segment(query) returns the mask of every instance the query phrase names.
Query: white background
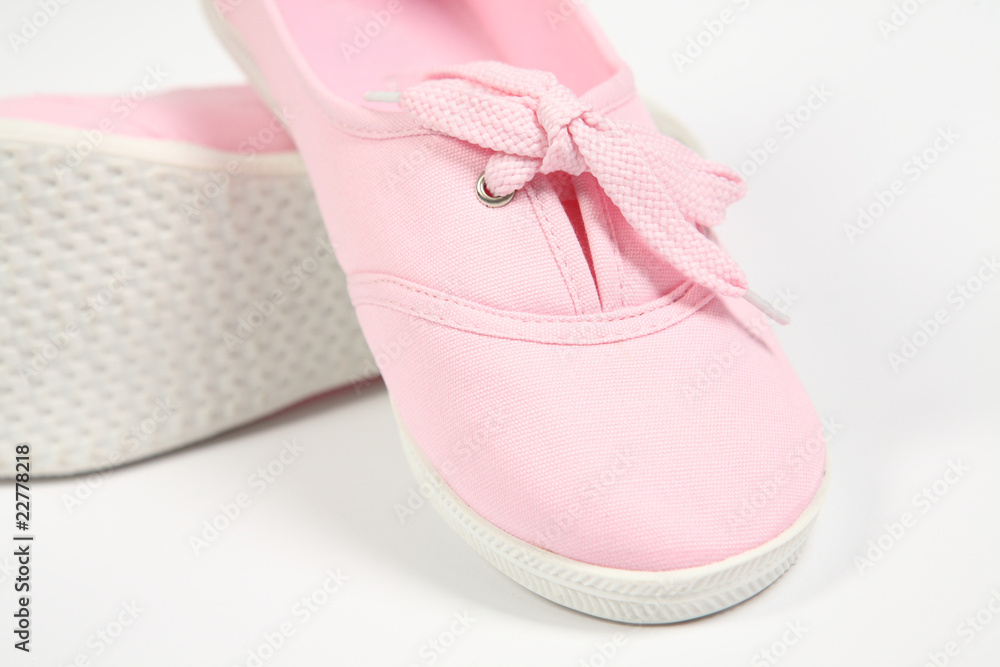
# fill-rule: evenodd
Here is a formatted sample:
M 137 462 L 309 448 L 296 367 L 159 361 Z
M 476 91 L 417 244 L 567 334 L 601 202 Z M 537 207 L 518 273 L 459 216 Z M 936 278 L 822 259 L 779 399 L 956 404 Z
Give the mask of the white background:
M 781 640 L 787 622 L 806 629 L 779 665 L 922 665 L 953 640 L 960 652 L 947 663 L 969 667 L 1000 664 L 1000 616 L 971 636 L 957 627 L 1000 590 L 1000 362 L 1000 277 L 991 281 L 961 310 L 948 295 L 1000 251 L 1000 8 L 995 1 L 930 0 L 888 37 L 878 27 L 893 11 L 887 0 L 709 2 L 593 0 L 589 4 L 638 76 L 644 94 L 689 123 L 715 159 L 737 166 L 772 137 L 779 148 L 750 177 L 750 196 L 734 208 L 721 234 L 761 294 L 794 293 L 793 324 L 779 333 L 822 415 L 842 425 L 830 443 L 834 479 L 828 503 L 800 562 L 772 588 L 730 611 L 678 626 L 631 628 L 569 612 L 522 589 L 474 555 L 427 506 L 402 525 L 393 508 L 414 486 L 402 455 L 384 388 L 342 393 L 179 453 L 115 471 L 72 513 L 62 500 L 82 483 L 73 479 L 34 484 L 34 651 L 28 658 L 11 649 L 12 582 L 0 568 L 0 665 L 69 665 L 81 655 L 96 665 L 238 665 L 286 620 L 296 632 L 265 665 L 424 665 L 420 647 L 448 629 L 456 612 L 471 615 L 472 625 L 435 665 L 601 665 L 599 646 L 618 638 L 614 665 L 755 665 L 761 650 Z M 241 82 L 243 77 L 209 32 L 195 0 L 71 0 L 31 42 L 14 54 L 6 35 L 36 8 L 35 0 L 4 0 L 0 16 L 0 96 L 34 93 L 119 93 L 138 83 L 147 64 L 165 66 L 171 87 Z M 287 439 L 298 439 L 306 451 L 207 549 L 196 557 L 187 542 L 223 504 L 249 489 L 248 476 L 276 456 Z M 887 357 L 941 308 L 950 319 L 912 360 L 894 371 Z M 897 178 L 906 190 L 864 234 L 850 242 L 844 228 Z M 305 624 L 292 612 L 297 600 L 321 586 L 329 568 L 350 578 Z M 727 7 L 735 18 L 682 72 L 673 56 Z M 857 559 L 907 510 L 918 518 L 880 560 L 860 574 Z M 907 160 L 932 146 L 939 129 L 959 137 L 914 183 L 904 170 Z M 115 620 L 123 603 L 141 607 L 138 619 L 97 656 L 93 636 Z M 969 471 L 925 512 L 913 500 L 958 461 Z M 790 137 L 777 124 L 807 101 L 814 86 L 832 94 Z M 0 497 L 12 513 L 11 486 L 2 484 Z

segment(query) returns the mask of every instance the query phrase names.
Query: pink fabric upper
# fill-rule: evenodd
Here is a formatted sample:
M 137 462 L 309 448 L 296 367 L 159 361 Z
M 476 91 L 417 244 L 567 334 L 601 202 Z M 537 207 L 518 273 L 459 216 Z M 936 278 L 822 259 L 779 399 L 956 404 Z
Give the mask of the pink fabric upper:
M 181 142 L 227 152 L 245 151 L 250 144 L 257 153 L 272 153 L 296 150 L 287 132 L 251 88 L 244 86 L 170 91 L 142 99 L 108 96 L 33 96 L 0 100 L 0 118 L 12 118 L 131 137 Z
M 717 562 L 762 544 L 788 528 L 810 503 L 823 477 L 825 455 L 819 421 L 798 380 L 758 311 L 719 292 L 741 293 L 741 272 L 693 226 L 713 224 L 742 189 L 727 169 L 701 161 L 666 138 L 650 136 L 652 123 L 635 94 L 630 72 L 611 51 L 582 7 L 552 27 L 538 2 L 469 0 L 427 3 L 305 0 L 245 0 L 221 13 L 246 48 L 274 100 L 293 112 L 290 128 L 307 165 L 364 330 L 404 424 L 447 483 L 479 514 L 516 537 L 569 558 L 614 568 L 660 572 Z M 542 94 L 488 82 L 498 66 L 470 61 L 498 60 L 524 69 L 524 81 L 541 81 L 561 96 L 557 105 L 541 105 Z M 521 187 L 509 205 L 491 210 L 478 201 L 474 185 L 485 171 L 491 188 Z M 366 90 L 402 90 L 402 106 L 362 102 Z M 726 371 L 704 386 L 703 375 L 724 358 Z M 448 94 L 476 89 L 463 106 Z M 493 107 L 520 106 L 505 116 Z M 444 79 L 450 90 L 426 88 Z

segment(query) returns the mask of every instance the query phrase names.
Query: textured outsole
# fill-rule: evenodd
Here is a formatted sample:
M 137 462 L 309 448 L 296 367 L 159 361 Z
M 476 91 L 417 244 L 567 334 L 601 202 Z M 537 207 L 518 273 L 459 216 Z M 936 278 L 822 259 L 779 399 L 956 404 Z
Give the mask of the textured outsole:
M 643 572 L 596 566 L 563 557 L 514 537 L 484 519 L 462 501 L 434 469 L 397 416 L 397 422 L 407 460 L 425 495 L 449 525 L 483 558 L 513 580 L 544 598 L 588 615 L 630 624 L 667 624 L 699 618 L 736 605 L 752 597 L 774 582 L 794 564 L 824 502 L 829 482 L 829 471 L 810 505 L 791 527 L 769 542 L 750 551 L 710 565 L 666 572 Z
M 32 475 L 55 476 L 103 469 L 187 445 L 266 416 L 309 397 L 379 375 L 347 296 L 346 280 L 332 252 L 304 166 L 296 153 L 236 155 L 183 144 L 108 135 L 96 144 L 79 130 L 5 119 L 0 122 L 0 423 L 0 477 L 14 475 L 14 442 L 30 442 Z

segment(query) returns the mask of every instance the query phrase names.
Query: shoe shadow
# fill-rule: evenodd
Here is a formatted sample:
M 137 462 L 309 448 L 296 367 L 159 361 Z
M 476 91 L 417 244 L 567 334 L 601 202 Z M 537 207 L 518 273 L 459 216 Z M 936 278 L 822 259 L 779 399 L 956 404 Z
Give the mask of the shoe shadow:
M 587 629 L 605 621 L 574 612 L 529 592 L 486 562 L 451 529 L 428 502 L 418 503 L 417 484 L 407 464 L 383 384 L 362 391 L 359 401 L 351 401 L 351 414 L 337 421 L 343 430 L 311 450 L 311 464 L 298 480 L 295 490 L 282 494 L 282 501 L 294 505 L 284 510 L 327 535 L 332 545 L 348 543 L 367 554 L 371 562 L 406 573 L 468 603 L 469 608 L 489 608 L 506 615 L 554 626 Z M 308 408 L 312 411 L 338 408 L 339 399 L 333 396 Z

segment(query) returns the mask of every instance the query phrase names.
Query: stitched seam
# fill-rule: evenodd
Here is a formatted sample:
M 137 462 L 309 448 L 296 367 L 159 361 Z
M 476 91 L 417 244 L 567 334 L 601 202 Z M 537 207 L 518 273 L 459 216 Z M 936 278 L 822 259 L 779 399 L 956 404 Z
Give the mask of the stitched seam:
M 431 135 L 447 136 L 440 132 L 420 129 L 413 129 L 393 131 L 366 131 L 358 127 L 352 126 L 335 119 L 331 119 L 331 123 L 338 129 L 346 134 L 359 138 L 378 140 L 392 139 Z
M 546 239 L 573 304 L 575 314 L 584 314 L 578 289 L 565 260 L 563 252 L 554 235 L 550 231 L 549 219 L 542 208 L 535 192 L 534 186 L 529 184 L 524 189 L 531 203 L 541 230 Z
M 444 295 L 435 294 L 430 291 L 404 284 L 389 278 L 377 278 L 364 281 L 360 286 L 383 283 L 392 285 L 413 293 L 422 295 L 435 300 L 451 303 L 459 307 L 480 312 L 487 315 L 528 323 L 550 324 L 586 322 L 609 323 L 626 321 L 640 317 L 674 304 L 685 296 L 694 284 L 693 282 L 686 284 L 681 292 L 669 302 L 662 304 L 650 305 L 635 313 L 615 317 L 607 313 L 601 313 L 576 320 L 568 321 L 557 316 L 545 317 L 512 314 L 507 312 L 492 310 L 474 303 L 461 301 L 455 298 Z M 379 297 L 366 297 L 370 303 L 391 302 L 391 300 Z M 361 303 L 365 299 L 358 299 L 356 303 Z M 410 307 L 400 305 L 405 308 Z
M 472 325 L 464 325 L 446 320 L 442 317 L 419 311 L 398 302 L 387 299 L 360 299 L 354 302 L 355 307 L 368 306 L 384 308 L 417 318 L 432 322 L 448 328 L 490 337 L 534 343 L 572 347 L 612 344 L 640 338 L 667 328 L 683 320 L 690 314 L 707 304 L 714 297 L 709 297 L 704 303 L 692 309 L 682 317 L 668 317 L 663 320 L 655 321 L 635 331 L 625 334 L 615 334 L 589 342 L 579 342 L 568 343 L 551 336 L 528 337 L 521 335 L 491 331 Z
M 607 197 L 602 196 L 601 201 L 604 218 L 610 229 L 617 273 L 618 273 L 620 306 L 626 308 L 626 300 L 624 282 L 624 269 L 617 236 L 617 231 L 618 217 L 612 215 Z

